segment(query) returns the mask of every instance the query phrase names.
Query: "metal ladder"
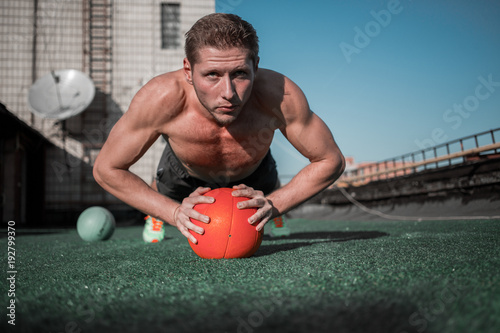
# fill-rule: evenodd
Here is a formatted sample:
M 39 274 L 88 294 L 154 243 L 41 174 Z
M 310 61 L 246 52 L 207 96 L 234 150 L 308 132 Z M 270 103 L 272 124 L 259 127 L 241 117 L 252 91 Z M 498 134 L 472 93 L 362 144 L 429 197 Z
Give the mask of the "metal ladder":
M 112 109 L 112 78 L 113 72 L 112 68 L 113 60 L 113 0 L 83 0 L 83 25 L 84 61 L 83 68 L 93 81 L 96 88 L 96 94 L 94 100 L 87 110 L 82 113 L 82 133 L 81 140 L 83 147 L 84 158 L 86 162 L 80 175 L 81 201 L 89 204 L 103 204 L 109 201 L 109 197 L 95 182 L 92 176 L 92 169 L 93 163 L 108 134 L 109 128 L 108 120 Z
M 87 29 L 85 46 L 87 47 L 88 63 L 89 74 L 97 89 L 106 94 L 111 94 L 112 90 L 112 55 L 113 57 L 112 46 L 113 41 L 112 30 L 113 0 L 89 0 L 84 2 L 84 25 Z

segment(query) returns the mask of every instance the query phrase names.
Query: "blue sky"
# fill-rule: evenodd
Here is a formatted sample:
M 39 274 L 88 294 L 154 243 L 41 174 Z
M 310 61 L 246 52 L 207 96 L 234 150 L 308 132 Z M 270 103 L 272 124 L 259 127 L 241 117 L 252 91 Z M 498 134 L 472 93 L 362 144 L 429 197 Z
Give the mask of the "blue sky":
M 437 144 L 500 126 L 500 1 L 453 1 L 381 0 L 377 1 L 293 0 L 216 0 L 216 11 L 236 14 L 248 21 L 256 28 L 260 41 L 260 67 L 273 69 L 286 75 L 299 85 L 305 93 L 311 107 L 329 126 L 344 155 L 354 157 L 357 162 L 383 160 L 418 150 L 433 143 Z M 295 173 L 308 163 L 278 134 L 271 148 L 284 178 Z

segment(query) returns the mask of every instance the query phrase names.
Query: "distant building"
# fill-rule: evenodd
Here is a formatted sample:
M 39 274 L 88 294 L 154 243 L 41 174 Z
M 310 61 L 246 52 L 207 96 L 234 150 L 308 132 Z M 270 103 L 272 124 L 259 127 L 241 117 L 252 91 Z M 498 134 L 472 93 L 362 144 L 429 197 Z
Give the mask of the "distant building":
M 38 219 L 52 222 L 62 220 L 68 223 L 83 209 L 92 205 L 102 205 L 118 210 L 127 208 L 119 201 L 101 189 L 94 181 L 91 171 L 95 159 L 111 128 L 127 109 L 135 93 L 149 80 L 156 75 L 180 68 L 184 54 L 184 33 L 201 17 L 215 11 L 215 0 L 140 1 L 126 0 L 2 0 L 0 4 L 0 52 L 2 59 L 0 63 L 0 101 L 14 116 L 37 132 L 46 140 L 40 149 L 44 149 L 42 163 L 38 167 L 44 171 L 44 182 L 35 186 L 42 186 L 43 215 Z M 85 73 L 92 79 L 96 87 L 96 95 L 91 105 L 81 114 L 63 121 L 44 119 L 31 113 L 26 102 L 29 89 L 35 81 L 53 71 L 63 69 L 75 69 Z M 27 182 L 29 158 L 12 159 L 0 149 L 2 160 L 9 168 L 0 168 L 3 178 L 12 176 L 5 171 L 14 172 L 24 187 L 24 191 L 7 191 L 2 183 L 3 210 L 2 221 L 18 218 L 20 223 L 40 221 L 27 221 L 27 214 L 14 211 L 31 209 L 25 205 L 13 208 L 16 202 L 23 202 L 27 190 L 32 192 L 34 184 Z M 152 181 L 164 143 L 160 138 L 153 148 L 131 169 L 148 183 Z M 6 143 L 2 140 L 0 148 Z

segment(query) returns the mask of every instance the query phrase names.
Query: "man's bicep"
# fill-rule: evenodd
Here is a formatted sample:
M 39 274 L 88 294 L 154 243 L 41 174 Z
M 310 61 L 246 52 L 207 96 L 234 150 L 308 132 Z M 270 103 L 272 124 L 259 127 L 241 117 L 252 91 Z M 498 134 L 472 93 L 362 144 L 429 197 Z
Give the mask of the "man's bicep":
M 156 131 L 144 124 L 139 120 L 135 123 L 134 117 L 125 114 L 115 125 L 111 131 L 100 153 L 98 158 L 110 168 L 127 169 L 141 158 L 151 145 L 155 142 L 159 135 Z
M 284 126 L 280 128 L 283 134 L 296 149 L 303 155 L 311 161 L 321 160 L 337 154 L 339 150 L 328 127 L 316 114 L 311 111 L 306 97 L 302 90 L 295 83 L 289 79 L 285 77 L 285 89 L 286 93 L 283 100 L 282 109 L 284 121 Z
M 317 115 L 308 110 L 309 114 L 307 116 L 286 126 L 286 136 L 290 143 L 303 155 L 311 161 L 323 160 L 338 154 L 341 153 L 335 141 L 331 132 L 328 127 Z

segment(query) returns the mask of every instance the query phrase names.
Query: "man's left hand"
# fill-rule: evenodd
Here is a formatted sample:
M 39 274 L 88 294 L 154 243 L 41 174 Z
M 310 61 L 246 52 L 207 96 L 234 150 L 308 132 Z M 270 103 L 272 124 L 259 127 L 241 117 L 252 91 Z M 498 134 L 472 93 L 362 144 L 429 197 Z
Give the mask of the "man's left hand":
M 241 184 L 236 186 L 232 186 L 235 191 L 231 192 L 234 197 L 244 197 L 250 199 L 245 201 L 239 202 L 237 206 L 238 209 L 257 208 L 257 212 L 249 218 L 248 222 L 252 224 L 259 222 L 256 228 L 258 232 L 263 229 L 265 224 L 272 218 L 275 209 L 271 201 L 265 197 L 262 191 L 256 190 L 251 187 Z

